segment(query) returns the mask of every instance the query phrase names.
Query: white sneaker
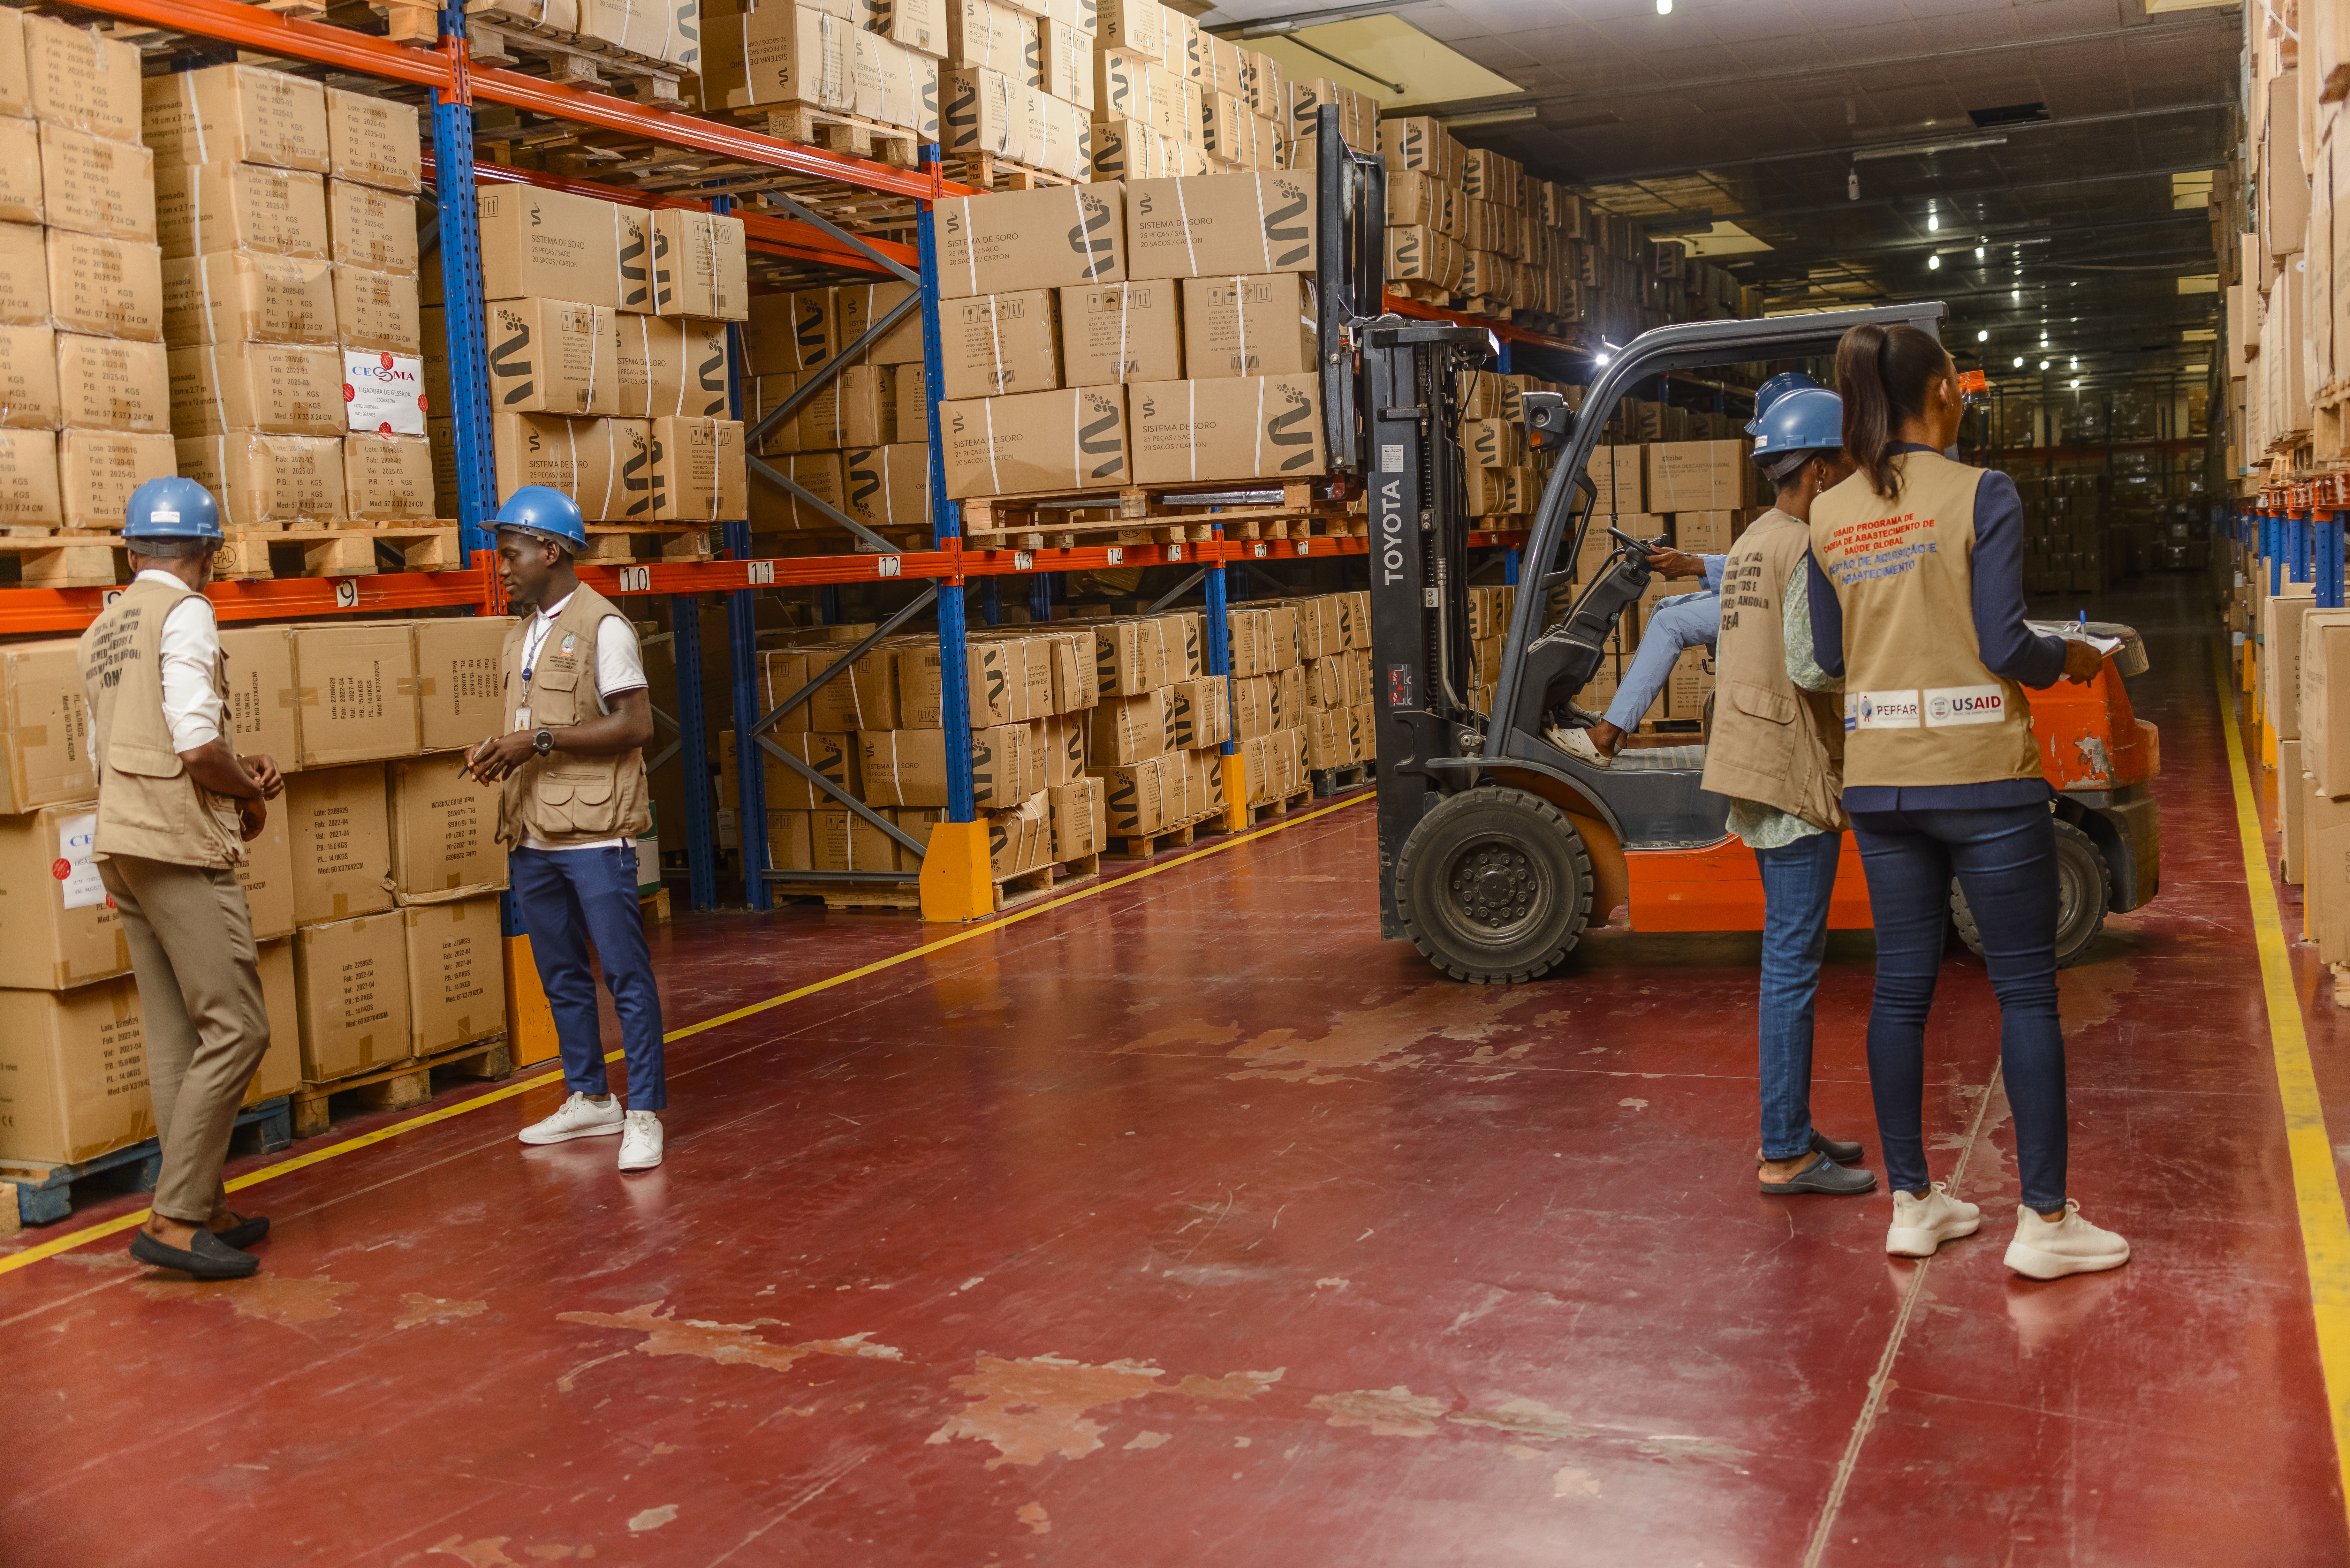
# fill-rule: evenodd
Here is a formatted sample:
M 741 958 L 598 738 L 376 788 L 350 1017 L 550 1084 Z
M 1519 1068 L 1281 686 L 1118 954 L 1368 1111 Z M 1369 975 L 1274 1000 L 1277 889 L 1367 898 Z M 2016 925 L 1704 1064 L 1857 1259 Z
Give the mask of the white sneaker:
M 1932 1256 L 1942 1242 L 1975 1233 L 1981 1223 L 1980 1207 L 1950 1197 L 1944 1183 L 1935 1182 L 1928 1195 L 1921 1199 L 1902 1189 L 1894 1190 L 1894 1218 L 1887 1234 L 1886 1250 L 1891 1255 L 1919 1258 Z
M 2130 1260 L 2129 1246 L 2122 1236 L 2096 1226 L 2080 1216 L 2078 1200 L 2067 1200 L 2063 1219 L 2051 1222 L 2027 1206 L 2019 1206 L 2017 1231 L 2005 1255 L 2005 1264 L 2012 1271 L 2033 1279 L 2047 1280 L 2116 1268 Z
M 1612 758 L 1598 750 L 1586 730 L 1552 726 L 1545 731 L 1545 738 L 1553 744 L 1571 756 L 1590 765 L 1605 768 L 1612 765 Z
M 656 1112 L 631 1110 L 627 1113 L 618 1164 L 621 1171 L 649 1170 L 660 1165 L 663 1158 L 663 1130 Z
M 613 1136 L 620 1133 L 624 1113 L 617 1097 L 608 1096 L 599 1105 L 585 1095 L 574 1092 L 557 1111 L 523 1130 L 517 1135 L 521 1142 L 532 1145 L 548 1145 L 584 1137 Z

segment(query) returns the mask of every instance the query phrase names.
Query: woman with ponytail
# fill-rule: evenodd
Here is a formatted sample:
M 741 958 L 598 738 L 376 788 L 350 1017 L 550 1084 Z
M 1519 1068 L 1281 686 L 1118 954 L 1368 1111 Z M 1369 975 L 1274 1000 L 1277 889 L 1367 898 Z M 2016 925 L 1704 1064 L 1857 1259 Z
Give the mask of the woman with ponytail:
M 2022 512 L 2012 480 L 1947 459 L 1965 410 L 1955 366 L 1934 336 L 1914 327 L 1863 325 L 1845 335 L 1835 359 L 1852 476 L 1818 497 L 1811 512 L 1809 606 L 1817 665 L 1843 680 L 1846 739 L 1844 798 L 1867 877 L 1878 949 L 1867 1048 L 1872 1090 L 1894 1202 L 1887 1252 L 1919 1257 L 1980 1227 L 1980 1210 L 1929 1181 L 1922 1129 L 1925 1031 L 1945 942 L 1949 888 L 1954 876 L 1976 917 L 2002 1017 L 2002 1073 L 2012 1116 L 2022 1199 L 2006 1266 L 2041 1280 L 2118 1267 L 2129 1258 L 2125 1240 L 2085 1220 L 2066 1195 L 2066 1088 L 2054 961 L 2058 892 L 2053 815 L 2023 689 L 2093 679 L 2102 659 L 2087 643 L 2034 634 L 2026 625 L 2022 583 Z

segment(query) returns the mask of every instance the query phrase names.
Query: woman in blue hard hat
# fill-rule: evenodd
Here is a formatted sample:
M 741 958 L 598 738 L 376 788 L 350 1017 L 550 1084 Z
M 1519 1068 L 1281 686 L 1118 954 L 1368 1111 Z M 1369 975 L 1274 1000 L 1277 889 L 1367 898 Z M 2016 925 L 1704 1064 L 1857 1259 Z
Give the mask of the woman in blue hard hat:
M 121 920 L 138 987 L 161 1164 L 150 1216 L 129 1242 L 133 1258 L 204 1279 L 244 1278 L 260 1267 L 247 1249 L 268 1233 L 269 1220 L 228 1210 L 221 1173 L 242 1099 L 271 1041 L 247 899 L 234 869 L 284 785 L 272 758 L 233 752 L 226 662 L 205 588 L 224 536 L 214 499 L 196 482 L 172 476 L 142 483 L 127 502 L 123 535 L 134 578 L 81 636 L 77 658 L 88 701 L 99 792 L 91 858 Z
M 1690 647 L 1715 647 L 1721 626 L 1721 583 L 1726 554 L 1690 554 L 1669 545 L 1650 548 L 1647 561 L 1652 573 L 1669 579 L 1696 577 L 1703 584 L 1698 592 L 1664 597 L 1644 616 L 1634 656 L 1600 722 L 1587 729 L 1554 728 L 1547 737 L 1575 758 L 1596 766 L 1608 767 L 1662 692 L 1681 653 Z M 1816 380 L 1802 372 L 1783 372 L 1766 380 L 1756 393 L 1757 418 L 1745 428 L 1752 436 L 1764 416 L 1783 395 L 1805 388 L 1817 389 Z
M 1858 1195 L 1875 1189 L 1875 1175 L 1856 1166 L 1862 1146 L 1827 1138 L 1813 1127 L 1810 1104 L 1815 995 L 1846 821 L 1840 801 L 1843 732 L 1833 700 L 1818 693 L 1830 683 L 1814 661 L 1805 579 L 1812 503 L 1852 471 L 1841 450 L 1844 409 L 1836 394 L 1808 384 L 1776 398 L 1753 423 L 1753 460 L 1774 484 L 1775 505 L 1749 526 L 1728 556 L 1721 577 L 1716 693 L 1702 787 L 1731 799 L 1728 826 L 1755 854 L 1765 901 L 1758 1021 L 1758 1072 L 1761 1112 L 1760 1189 L 1764 1195 Z
M 1954 875 L 1977 919 L 2001 1014 L 2001 1075 L 2012 1118 L 2022 1200 L 2006 1266 L 2039 1279 L 2119 1267 L 2130 1255 L 2124 1238 L 2088 1222 L 2066 1194 L 2066 1099 L 2054 958 L 2058 893 L 2052 804 L 2023 689 L 2094 678 L 2103 660 L 2086 642 L 2035 634 L 2026 624 L 2022 583 L 2022 510 L 2012 480 L 1949 460 L 1966 407 L 1955 365 L 1934 336 L 1908 326 L 1860 326 L 1844 336 L 1836 358 L 1846 449 L 1857 472 L 1817 501 L 1811 520 L 1810 607 L 1819 664 L 1845 679 L 1846 800 L 1866 874 L 1877 940 L 1877 983 L 1866 1040 L 1872 1088 L 1895 1206 L 1887 1251 L 1918 1257 L 1980 1228 L 1980 1209 L 1930 1182 L 1922 1130 L 1925 1032 L 1945 944 L 1950 888 Z
M 501 575 L 519 617 L 502 650 L 505 726 L 470 753 L 467 766 L 483 783 L 501 784 L 496 837 L 510 846 L 511 886 L 556 1028 L 569 1095 L 562 1106 L 518 1135 L 525 1144 L 543 1145 L 608 1135 L 619 1137 L 619 1169 L 644 1171 L 662 1163 L 664 1137 L 658 1112 L 667 1105 L 660 1002 L 639 912 L 636 837 L 650 826 L 642 748 L 655 732 L 635 628 L 609 600 L 578 582 L 572 558 L 588 545 L 580 509 L 569 496 L 545 486 L 524 486 L 504 504 L 494 523 Z M 592 943 L 619 1015 L 627 1072 L 627 1107 L 609 1091 L 588 950 Z

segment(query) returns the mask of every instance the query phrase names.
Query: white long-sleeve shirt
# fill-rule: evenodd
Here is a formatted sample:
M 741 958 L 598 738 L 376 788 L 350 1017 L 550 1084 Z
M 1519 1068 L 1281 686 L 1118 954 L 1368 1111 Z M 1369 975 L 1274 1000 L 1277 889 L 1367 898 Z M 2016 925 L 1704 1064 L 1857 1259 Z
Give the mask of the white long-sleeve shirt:
M 203 747 L 228 732 L 229 722 L 225 704 L 213 687 L 213 672 L 221 651 L 216 618 L 209 598 L 195 593 L 175 606 L 165 619 L 160 639 L 163 709 L 174 750 L 182 753 Z M 184 585 L 170 572 L 151 568 L 139 573 L 134 581 L 153 580 L 176 588 Z M 88 727 L 88 743 L 94 753 L 96 742 L 94 715 Z

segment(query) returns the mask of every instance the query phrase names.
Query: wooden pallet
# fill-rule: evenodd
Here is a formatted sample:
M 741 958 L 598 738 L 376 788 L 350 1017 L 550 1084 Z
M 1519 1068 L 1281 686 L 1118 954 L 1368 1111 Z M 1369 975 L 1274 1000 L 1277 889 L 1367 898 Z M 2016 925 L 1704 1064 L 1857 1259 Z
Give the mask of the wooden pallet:
M 47 1225 L 69 1217 L 75 1184 L 92 1179 L 119 1192 L 152 1192 L 160 1174 L 160 1140 L 148 1138 L 88 1160 L 66 1164 L 0 1162 L 0 1180 L 13 1187 L 16 1218 L 25 1225 Z M 290 1145 L 289 1097 L 280 1096 L 239 1111 L 230 1150 L 237 1155 L 274 1153 Z
M 1295 811 L 1301 810 L 1311 805 L 1315 793 L 1310 784 L 1305 788 L 1277 799 L 1252 804 L 1248 808 L 1250 826 L 1284 817 Z
M 670 890 L 664 887 L 652 893 L 639 893 L 640 918 L 647 925 L 670 922 L 671 912 Z
M 1170 851 L 1191 847 L 1201 831 L 1219 832 L 1226 812 L 1221 806 L 1148 836 L 1112 836 L 1106 840 L 1107 846 L 1101 853 L 1101 858 L 1126 861 L 1144 860 Z
M 504 1030 L 493 1035 L 430 1056 L 411 1058 L 388 1067 L 326 1083 L 304 1083 L 291 1097 L 292 1135 L 296 1139 L 315 1137 L 328 1131 L 336 1099 L 348 1114 L 403 1109 L 425 1103 L 432 1096 L 432 1075 L 435 1069 L 445 1069 L 459 1076 L 492 1080 L 510 1077 L 514 1069 L 512 1048 Z
M 726 111 L 731 117 L 752 123 L 765 134 L 895 166 L 909 168 L 917 167 L 921 136 L 911 129 L 794 101 L 733 108 Z
M 1181 493 L 1141 486 L 1020 493 L 962 501 L 965 537 L 983 549 L 1074 548 L 1082 535 L 1090 544 L 1180 543 L 1208 540 L 1221 527 L 1226 539 L 1309 537 L 1316 527 L 1330 536 L 1348 536 L 1364 531 L 1367 519 L 1346 503 L 1315 497 L 1310 480 L 1253 483 L 1239 481 L 1223 489 L 1280 489 L 1280 504 L 1206 508 L 1184 503 Z M 1210 489 L 1203 485 L 1182 487 L 1192 492 Z M 1104 533 L 1120 536 L 1104 541 Z
M 21 585 L 26 587 L 53 588 L 112 586 L 120 580 L 119 552 L 121 547 L 120 534 L 99 531 L 36 531 L 10 529 L 0 535 L 0 554 L 13 555 L 18 559 Z
M 645 526 L 624 524 L 588 524 L 588 550 L 576 558 L 581 563 L 606 566 L 628 565 L 638 561 L 701 562 L 716 558 L 710 526 L 702 524 L 660 524 Z
M 993 908 L 998 913 L 1062 892 L 1098 878 L 1100 854 L 1083 856 L 1066 862 L 1049 864 L 993 880 Z
M 677 64 L 644 58 L 604 41 L 553 26 L 525 5 L 509 5 L 503 0 L 470 0 L 465 7 L 470 59 L 478 64 L 520 68 L 527 63 L 543 64 L 547 81 L 634 98 L 642 102 L 681 108 L 681 80 L 695 74 Z M 386 21 L 388 36 L 395 41 L 428 45 L 437 43 L 439 14 L 434 8 L 391 0 L 370 0 L 370 9 Z
M 1315 798 L 1326 798 L 1339 793 L 1366 785 L 1374 780 L 1377 765 L 1368 760 L 1352 763 L 1345 767 L 1310 772 L 1312 793 Z
M 1045 171 L 993 154 L 976 153 L 943 159 L 941 171 L 944 179 L 991 191 L 1022 191 L 1081 183 L 1080 178 Z

